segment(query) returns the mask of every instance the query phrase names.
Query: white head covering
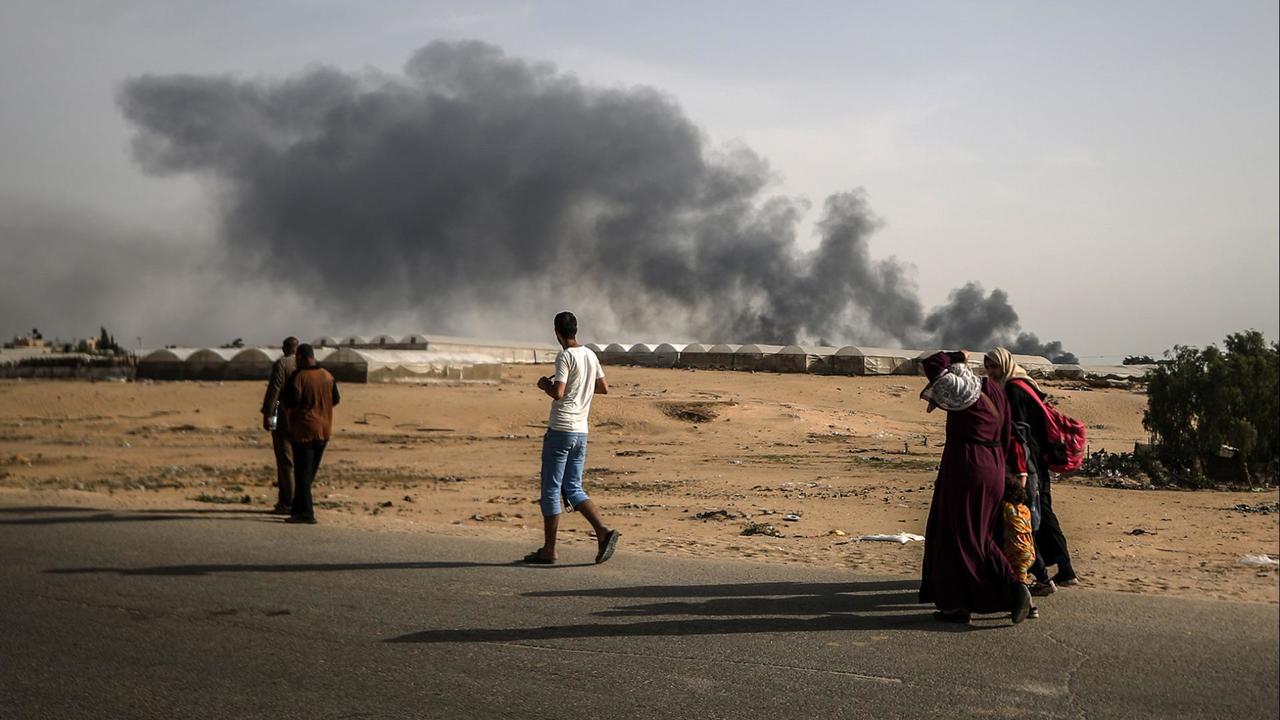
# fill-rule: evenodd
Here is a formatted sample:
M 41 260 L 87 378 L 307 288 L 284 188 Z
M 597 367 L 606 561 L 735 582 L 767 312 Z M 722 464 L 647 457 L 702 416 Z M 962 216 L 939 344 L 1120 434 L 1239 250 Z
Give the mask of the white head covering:
M 958 362 L 951 365 L 921 392 L 920 397 L 929 401 L 928 412 L 938 407 L 950 412 L 966 410 L 977 402 L 981 393 L 981 381 L 966 364 Z

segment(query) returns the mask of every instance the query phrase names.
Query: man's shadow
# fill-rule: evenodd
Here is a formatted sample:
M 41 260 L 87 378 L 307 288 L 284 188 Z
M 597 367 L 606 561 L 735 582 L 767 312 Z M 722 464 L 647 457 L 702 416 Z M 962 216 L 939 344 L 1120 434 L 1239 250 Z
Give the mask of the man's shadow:
M 36 517 L 6 517 L 0 520 L 0 525 L 53 525 L 87 523 L 106 523 L 190 520 L 214 517 L 219 519 L 243 521 L 277 521 L 269 509 L 238 505 L 234 507 L 213 508 L 145 509 L 115 511 L 98 508 L 84 507 L 38 506 L 0 508 L 0 513 L 8 515 L 33 515 Z

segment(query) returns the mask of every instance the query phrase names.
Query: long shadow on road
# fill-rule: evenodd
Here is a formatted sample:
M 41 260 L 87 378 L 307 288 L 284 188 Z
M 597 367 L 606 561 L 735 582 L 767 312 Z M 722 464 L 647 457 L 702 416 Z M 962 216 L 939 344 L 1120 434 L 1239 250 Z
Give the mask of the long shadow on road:
M 942 632 L 963 632 L 990 628 L 994 625 L 963 626 L 937 623 L 917 601 L 914 581 L 872 581 L 868 582 L 804 583 L 783 582 L 704 585 L 662 585 L 526 593 L 525 597 L 708 597 L 702 602 L 665 602 L 615 607 L 592 613 L 594 617 L 669 617 L 673 619 L 620 622 L 582 623 L 538 627 L 431 629 L 387 639 L 389 643 L 495 643 L 613 637 L 812 632 L 860 629 L 905 629 Z
M 100 567 L 68 568 L 57 568 L 45 570 L 45 574 L 61 574 L 66 575 L 112 573 L 122 575 L 145 576 L 202 576 L 229 573 L 287 573 L 332 572 L 383 570 L 421 570 L 487 567 L 518 567 L 542 570 L 562 568 L 594 566 L 594 563 L 560 564 L 549 566 L 534 566 L 519 561 L 490 563 L 463 561 L 407 561 L 403 562 L 364 563 L 309 563 L 287 564 L 200 564 L 161 566 L 136 568 Z
M 789 581 L 757 583 L 687 585 L 655 585 L 530 592 L 528 597 L 602 597 L 635 598 L 771 596 L 782 595 L 833 595 L 849 593 L 866 593 L 888 591 L 914 591 L 920 583 L 914 580 L 868 581 L 828 583 L 810 583 Z
M 857 582 L 775 582 L 625 586 L 527 592 L 523 597 L 556 600 L 571 598 L 653 599 L 658 602 L 618 605 L 590 612 L 592 617 L 604 619 L 635 618 L 635 622 L 606 621 L 535 627 L 429 629 L 386 639 L 387 643 L 493 643 L 583 638 L 772 633 L 904 629 L 939 632 L 963 632 L 991 628 L 1004 623 L 963 626 L 936 623 L 925 607 L 918 605 L 915 580 L 874 580 Z M 520 562 L 408 561 L 363 563 L 186 564 L 145 567 L 80 567 L 47 569 L 44 573 L 60 575 L 111 574 L 126 576 L 154 576 L 193 577 L 240 573 L 293 573 L 428 570 L 516 567 L 544 570 L 590 566 L 594 563 L 531 566 Z M 94 508 L 75 509 L 94 514 L 73 516 L 71 509 L 50 507 L 4 508 L 5 513 L 57 514 L 53 517 L 4 519 L 0 524 L 197 519 L 212 515 L 240 521 L 263 514 L 252 509 L 220 508 L 128 512 L 120 515 Z
M 0 513 L 11 514 L 53 515 L 49 517 L 25 517 L 0 519 L 0 525 L 54 525 L 84 523 L 102 523 L 193 520 L 215 517 L 219 519 L 242 521 L 251 520 L 273 522 L 281 522 L 270 514 L 270 510 L 247 507 L 221 508 L 147 509 L 118 512 L 96 508 L 43 506 L 0 508 Z

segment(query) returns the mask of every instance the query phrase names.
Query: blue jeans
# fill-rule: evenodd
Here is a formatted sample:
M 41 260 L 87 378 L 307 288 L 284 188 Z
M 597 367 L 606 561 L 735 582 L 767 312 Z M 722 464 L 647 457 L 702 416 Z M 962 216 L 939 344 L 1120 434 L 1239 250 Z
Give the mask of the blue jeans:
M 586 455 L 587 433 L 573 433 L 548 429 L 544 437 L 542 453 L 541 486 L 540 506 L 544 516 L 553 516 L 561 513 L 562 497 L 572 508 L 589 499 L 581 486 Z

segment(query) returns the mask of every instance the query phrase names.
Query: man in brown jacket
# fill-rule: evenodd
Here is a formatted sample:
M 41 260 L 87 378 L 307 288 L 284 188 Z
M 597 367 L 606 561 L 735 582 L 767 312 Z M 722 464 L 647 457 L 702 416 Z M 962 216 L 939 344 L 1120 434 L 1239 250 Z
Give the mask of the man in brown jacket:
M 278 497 L 277 502 L 271 512 L 275 514 L 288 514 L 292 503 L 294 462 L 287 431 L 287 416 L 279 406 L 281 392 L 296 368 L 295 355 L 299 342 L 297 338 L 291 336 L 282 341 L 283 356 L 274 362 L 262 405 L 263 428 L 271 433 L 276 462 Z
M 339 404 L 340 398 L 335 379 L 328 371 L 318 366 L 312 345 L 302 344 L 296 349 L 297 369 L 284 386 L 281 403 L 288 417 L 288 433 L 294 460 L 294 496 L 290 516 L 285 522 L 316 524 L 312 500 L 312 485 L 332 430 L 333 407 Z

